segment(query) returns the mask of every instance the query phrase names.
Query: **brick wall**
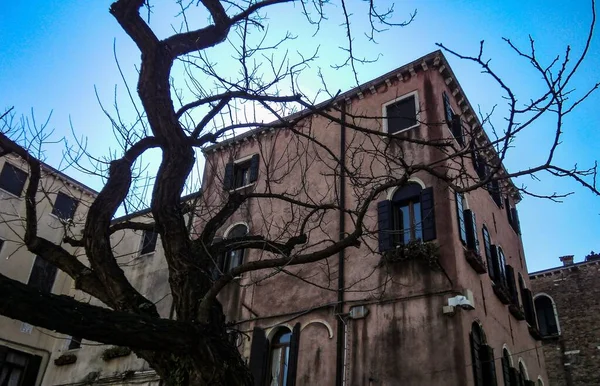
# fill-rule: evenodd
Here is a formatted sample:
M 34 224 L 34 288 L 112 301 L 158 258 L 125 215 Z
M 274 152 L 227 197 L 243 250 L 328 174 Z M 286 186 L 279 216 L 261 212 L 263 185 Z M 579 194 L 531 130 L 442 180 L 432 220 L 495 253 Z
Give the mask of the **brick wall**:
M 557 268 L 530 274 L 530 278 L 533 292 L 537 295 L 543 293 L 549 295 L 554 301 L 558 316 L 560 335 L 556 338 L 544 340 L 543 347 L 548 375 L 551 386 L 600 386 L 600 261 L 591 261 Z

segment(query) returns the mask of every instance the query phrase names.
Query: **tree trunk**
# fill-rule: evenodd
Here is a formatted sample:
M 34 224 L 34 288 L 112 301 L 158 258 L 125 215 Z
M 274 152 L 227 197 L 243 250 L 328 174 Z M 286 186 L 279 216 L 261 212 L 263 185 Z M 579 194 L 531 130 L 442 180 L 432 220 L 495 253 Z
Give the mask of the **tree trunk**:
M 171 353 L 136 351 L 137 355 L 147 360 L 152 368 L 156 370 L 166 386 L 250 386 L 254 384 L 251 374 L 235 346 L 231 344 L 226 336 L 217 336 L 197 347 L 197 353 Z

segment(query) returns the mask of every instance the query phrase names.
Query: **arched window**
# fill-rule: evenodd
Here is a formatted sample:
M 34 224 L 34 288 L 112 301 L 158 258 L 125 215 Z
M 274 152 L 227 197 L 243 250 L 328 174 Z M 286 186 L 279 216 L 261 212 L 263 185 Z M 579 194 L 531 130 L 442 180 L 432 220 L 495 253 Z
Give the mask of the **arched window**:
M 538 377 L 537 384 L 537 386 L 544 386 L 543 379 L 542 381 L 541 377 Z
M 552 336 L 559 335 L 558 319 L 554 303 L 550 297 L 544 294 L 535 297 L 534 301 L 538 324 L 539 331 L 542 336 Z
M 394 195 L 392 200 L 395 229 L 397 233 L 394 240 L 396 244 L 405 244 L 413 240 L 423 240 L 421 206 L 421 186 L 417 183 L 409 183 L 397 191 Z
M 273 338 L 270 345 L 270 351 L 268 381 L 269 386 L 287 386 L 290 347 L 292 332 L 286 328 L 280 328 L 280 329 Z
M 250 352 L 250 358 L 249 367 L 253 377 L 255 386 L 295 386 L 297 370 L 300 336 L 300 323 L 296 323 L 291 331 L 286 327 L 279 327 L 272 331 L 272 337 L 268 340 L 264 330 L 258 327 L 254 327 Z
M 236 267 L 242 264 L 245 252 L 245 248 L 240 248 L 229 251 L 225 257 L 224 262 L 222 269 L 223 272 L 227 272 Z M 226 239 L 231 240 L 235 243 L 235 239 L 243 237 L 248 234 L 248 227 L 244 224 L 237 224 L 230 229 L 225 236 L 226 236 Z
M 511 360 L 511 356 L 507 348 L 503 348 L 501 361 L 502 359 L 502 366 L 504 385 L 507 386 L 512 386 L 510 375 Z M 519 385 L 515 385 L 513 386 L 518 386 Z
M 521 375 L 521 378 L 523 386 L 526 386 L 525 380 L 526 381 L 530 380 L 529 379 L 528 373 L 523 361 L 521 359 L 519 362 L 519 371 Z
M 480 325 L 476 322 L 472 323 L 472 328 L 470 336 L 470 340 L 472 359 L 473 374 L 475 383 L 474 382 L 475 386 L 484 386 L 483 381 L 483 371 L 481 355 L 482 347 L 485 342 L 485 336 L 483 330 Z

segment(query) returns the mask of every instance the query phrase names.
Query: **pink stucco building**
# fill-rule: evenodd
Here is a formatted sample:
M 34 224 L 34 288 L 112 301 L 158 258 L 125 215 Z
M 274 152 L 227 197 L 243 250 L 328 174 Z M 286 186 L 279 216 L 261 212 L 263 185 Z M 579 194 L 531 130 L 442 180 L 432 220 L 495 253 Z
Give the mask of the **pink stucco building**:
M 516 206 L 520 195 L 507 178 L 460 195 L 449 185 L 470 186 L 485 178 L 497 156 L 442 52 L 436 51 L 336 97 L 323 111 L 292 115 L 293 127 L 264 126 L 207 148 L 202 197 L 204 216 L 217 213 L 232 194 L 252 194 L 221 227 L 215 240 L 253 235 L 282 243 L 302 233 L 307 238 L 288 252 L 297 257 L 310 256 L 356 231 L 357 218 L 361 224 L 361 240 L 338 254 L 308 263 L 241 273 L 219 296 L 242 353 L 248 360 L 258 385 L 394 385 L 427 386 L 548 385 L 531 295 Z M 243 264 L 274 258 L 269 249 L 247 248 L 241 247 L 218 258 L 219 275 Z M 506 174 L 500 164 L 498 174 Z

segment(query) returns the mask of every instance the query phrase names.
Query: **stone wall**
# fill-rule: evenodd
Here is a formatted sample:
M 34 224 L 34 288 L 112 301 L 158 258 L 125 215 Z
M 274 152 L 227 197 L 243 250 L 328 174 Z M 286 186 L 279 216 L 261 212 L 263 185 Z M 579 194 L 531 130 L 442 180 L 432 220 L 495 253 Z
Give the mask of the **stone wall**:
M 545 339 L 543 346 L 550 386 L 585 386 L 600 385 L 600 261 L 591 261 L 566 266 L 530 274 L 531 284 L 535 295 L 547 294 L 553 299 L 558 316 L 559 337 Z

